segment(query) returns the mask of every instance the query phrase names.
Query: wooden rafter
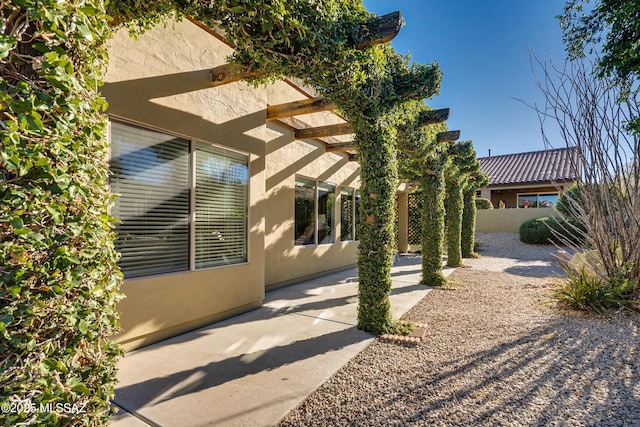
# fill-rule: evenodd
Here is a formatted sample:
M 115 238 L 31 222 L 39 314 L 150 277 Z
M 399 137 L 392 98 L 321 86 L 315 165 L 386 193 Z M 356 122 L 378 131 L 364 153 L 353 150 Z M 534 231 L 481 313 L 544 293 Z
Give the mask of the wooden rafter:
M 455 131 L 450 131 L 442 132 L 438 133 L 436 138 L 437 142 L 453 142 L 460 138 L 460 130 L 453 130 Z
M 345 143 L 340 143 L 328 144 L 326 147 L 326 152 L 339 152 L 350 151 L 355 149 L 353 142 L 347 142 Z
M 330 125 L 311 128 L 300 129 L 295 131 L 295 139 L 304 139 L 319 138 L 339 135 L 343 135 L 353 133 L 349 123 L 342 123 L 340 124 Z
M 323 97 L 318 97 L 282 104 L 267 106 L 267 120 L 274 120 L 299 115 L 332 110 L 336 108 L 335 104 Z
M 390 42 L 399 32 L 402 26 L 403 19 L 400 10 L 374 18 L 370 22 L 360 25 L 355 38 L 355 44 L 357 49 L 361 50 L 378 44 Z
M 264 75 L 264 72 L 260 71 L 256 72 L 244 71 L 235 67 L 233 67 L 229 64 L 225 64 L 211 69 L 210 73 L 211 81 L 211 85 L 214 87 L 223 85 L 242 80 L 243 78 L 259 77 Z
M 402 17 L 401 12 L 397 11 L 385 15 L 373 18 L 371 21 L 361 24 L 355 34 L 357 34 L 351 42 L 356 49 L 361 50 L 378 44 L 390 42 L 398 33 L 402 25 Z M 211 69 L 211 85 L 215 87 L 238 81 L 247 78 L 264 76 L 264 71 L 245 71 L 233 69 L 228 63 Z
M 449 118 L 450 110 L 448 107 L 443 109 L 431 110 L 424 111 L 419 115 L 418 120 L 419 124 L 423 126 L 432 124 L 441 123 L 445 121 Z

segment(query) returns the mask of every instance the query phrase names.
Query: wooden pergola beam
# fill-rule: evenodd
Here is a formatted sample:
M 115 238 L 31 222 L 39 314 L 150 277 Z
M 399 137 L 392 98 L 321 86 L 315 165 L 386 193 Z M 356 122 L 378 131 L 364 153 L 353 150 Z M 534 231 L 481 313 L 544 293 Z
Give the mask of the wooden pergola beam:
M 211 69 L 210 71 L 211 83 L 212 87 L 216 87 L 238 81 L 247 78 L 264 76 L 262 75 L 266 74 L 262 71 L 250 71 L 242 70 L 236 67 L 233 67 L 229 64 L 225 64 Z
M 295 139 L 304 139 L 319 138 L 339 135 L 343 135 L 353 133 L 349 123 L 342 123 L 340 124 L 330 125 L 311 128 L 300 129 L 295 132 Z
M 318 97 L 282 104 L 267 106 L 267 120 L 274 120 L 299 115 L 332 110 L 336 109 L 336 105 L 324 97 Z
M 422 126 L 440 123 L 445 122 L 449 118 L 450 110 L 449 108 L 443 108 L 445 109 L 429 110 L 421 112 L 418 118 L 418 123 Z
M 385 43 L 390 41 L 397 35 L 401 28 L 403 20 L 400 12 L 396 11 L 385 15 L 374 18 L 368 22 L 360 24 L 357 34 L 351 42 L 356 49 L 361 50 L 379 44 Z M 265 72 L 233 69 L 228 63 L 211 69 L 211 85 L 215 87 L 238 81 L 247 78 L 264 76 Z
M 389 42 L 398 34 L 402 26 L 403 19 L 400 11 L 396 11 L 391 13 L 380 16 L 373 19 L 367 23 L 360 25 L 354 43 L 357 50 L 362 50 L 375 45 Z
M 460 130 L 453 130 L 455 131 L 451 131 L 441 132 L 437 134 L 436 139 L 437 142 L 455 142 L 460 136 Z
M 326 152 L 338 152 L 354 150 L 355 148 L 353 142 L 347 142 L 345 143 L 340 143 L 328 144 L 326 147 Z

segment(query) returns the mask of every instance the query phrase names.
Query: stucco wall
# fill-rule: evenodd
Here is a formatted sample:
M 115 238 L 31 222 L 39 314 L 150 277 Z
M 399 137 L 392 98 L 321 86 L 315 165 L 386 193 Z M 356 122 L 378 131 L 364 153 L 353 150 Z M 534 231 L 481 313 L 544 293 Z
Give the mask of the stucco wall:
M 189 21 L 185 20 L 149 30 L 135 41 L 123 29 L 110 41 L 109 51 L 111 60 L 102 91 L 109 103 L 110 115 L 244 152 L 250 155 L 249 259 L 246 264 L 129 280 L 124 285 L 122 290 L 126 297 L 119 305 L 123 332 L 115 338 L 129 348 L 134 348 L 211 322 L 261 304 L 264 296 L 265 171 L 266 105 L 266 90 L 257 90 L 243 82 L 234 83 L 217 88 L 210 87 L 209 68 L 225 63 L 231 49 Z
M 248 263 L 244 264 L 131 279 L 123 283 L 122 292 L 127 296 L 119 305 L 123 332 L 115 338 L 129 350 L 196 328 L 261 305 L 266 290 L 354 265 L 356 261 L 357 242 L 340 242 L 339 203 L 336 204 L 337 242 L 333 244 L 300 247 L 294 245 L 294 200 L 296 175 L 336 184 L 336 194 L 342 187 L 359 188 L 359 162 L 349 162 L 346 154 L 326 152 L 320 141 L 296 141 L 289 125 L 266 121 L 266 106 L 307 98 L 309 94 L 285 82 L 278 82 L 266 87 L 256 88 L 242 81 L 213 88 L 210 84 L 210 68 L 226 63 L 232 49 L 188 20 L 149 30 L 135 41 L 123 29 L 110 41 L 109 50 L 111 60 L 102 91 L 109 104 L 108 113 L 113 120 L 118 119 L 244 152 L 250 156 Z M 320 126 L 344 121 L 331 112 L 296 117 L 308 126 Z
M 267 124 L 266 159 L 266 266 L 266 285 L 268 290 L 323 273 L 352 266 L 356 262 L 357 242 L 340 242 L 340 204 L 336 202 L 334 214 L 337 222 L 336 243 L 313 246 L 294 246 L 294 209 L 295 179 L 296 175 L 320 181 L 329 182 L 336 185 L 336 192 L 339 193 L 341 187 L 359 188 L 359 163 L 348 161 L 347 155 L 340 153 L 326 153 L 324 146 L 321 142 L 310 140 L 294 140 L 293 131 L 285 126 L 274 122 Z M 280 82 L 268 88 L 269 104 L 276 104 L 305 97 L 287 84 Z M 339 122 L 338 118 L 318 113 L 302 117 L 310 125 L 318 126 Z
M 476 231 L 481 232 L 501 232 L 518 233 L 520 225 L 527 220 L 541 217 L 558 216 L 559 214 L 555 208 L 531 208 L 527 209 L 495 209 L 491 210 L 481 209 L 477 210 L 476 225 Z

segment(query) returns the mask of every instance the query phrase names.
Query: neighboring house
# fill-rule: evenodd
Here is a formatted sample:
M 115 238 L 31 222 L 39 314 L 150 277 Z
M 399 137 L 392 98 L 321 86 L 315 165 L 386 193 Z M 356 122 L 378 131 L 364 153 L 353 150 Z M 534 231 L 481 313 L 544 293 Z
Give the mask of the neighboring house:
M 507 208 L 520 208 L 553 207 L 557 204 L 559 194 L 577 181 L 580 177 L 581 165 L 578 149 L 573 147 L 478 158 L 481 170 L 489 176 L 489 185 L 485 188 L 478 190 L 479 196 L 491 200 L 494 208 L 498 208 L 501 200 Z
M 296 102 L 315 98 L 311 90 L 288 80 L 256 88 L 242 80 L 212 88 L 210 70 L 225 63 L 233 50 L 213 33 L 186 19 L 149 30 L 134 40 L 123 28 L 109 43 L 110 62 L 102 92 L 108 102 L 111 179 L 112 191 L 118 195 L 111 214 L 119 219 L 117 247 L 122 254 L 120 265 L 126 277 L 122 290 L 126 297 L 120 303 L 122 332 L 115 339 L 130 350 L 260 306 L 267 290 L 353 266 L 357 255 L 355 230 L 360 183 L 359 166 L 351 152 L 337 151 L 351 139 L 349 135 L 326 138 L 301 135 L 298 130 L 346 123 L 330 110 L 287 117 L 282 111 Z

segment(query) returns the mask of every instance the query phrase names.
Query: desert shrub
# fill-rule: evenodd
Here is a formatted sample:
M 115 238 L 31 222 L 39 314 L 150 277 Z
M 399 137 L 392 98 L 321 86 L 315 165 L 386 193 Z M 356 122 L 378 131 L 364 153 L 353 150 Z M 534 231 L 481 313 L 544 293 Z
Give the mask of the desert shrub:
M 519 229 L 520 239 L 522 242 L 532 244 L 547 244 L 552 243 L 553 235 L 548 225 L 549 217 L 540 218 L 528 220 L 521 224 Z
M 494 208 L 492 203 L 489 199 L 485 198 L 476 198 L 475 201 L 477 210 L 478 209 L 492 209 Z
M 571 269 L 565 269 L 567 276 L 560 285 L 552 293 L 552 298 L 560 303 L 579 310 L 590 311 L 604 316 L 608 315 L 608 309 L 624 308 L 636 312 L 634 306 L 640 302 L 632 299 L 634 288 L 633 282 L 629 279 L 625 269 L 621 269 L 619 273 L 606 279 L 585 269 L 578 271 Z
M 525 243 L 534 244 L 550 244 L 554 243 L 561 244 L 572 243 L 579 244 L 584 238 L 584 227 L 575 220 L 558 217 L 543 217 L 525 221 L 520 227 L 519 232 L 521 241 Z

